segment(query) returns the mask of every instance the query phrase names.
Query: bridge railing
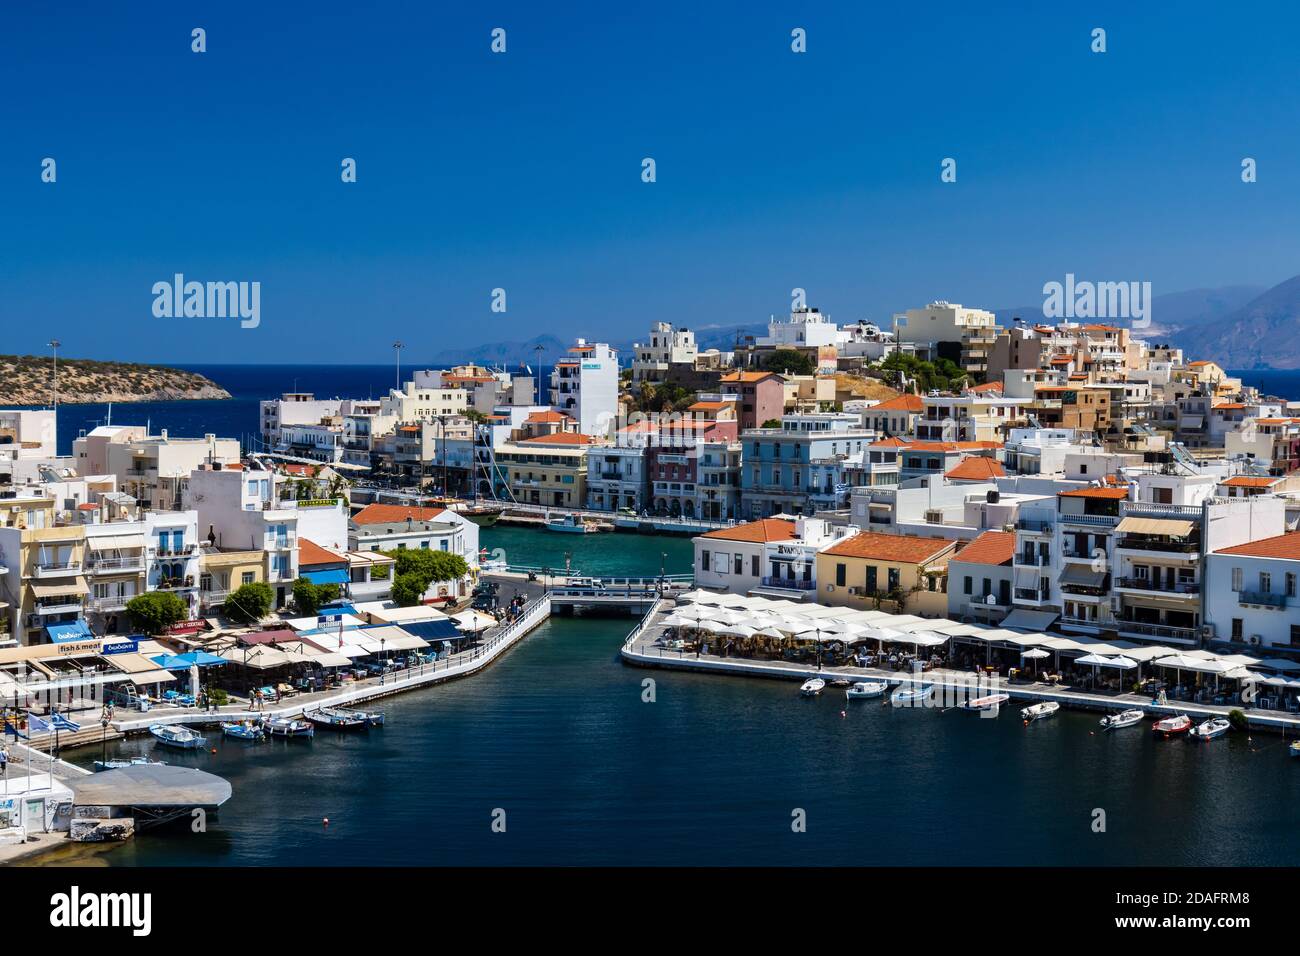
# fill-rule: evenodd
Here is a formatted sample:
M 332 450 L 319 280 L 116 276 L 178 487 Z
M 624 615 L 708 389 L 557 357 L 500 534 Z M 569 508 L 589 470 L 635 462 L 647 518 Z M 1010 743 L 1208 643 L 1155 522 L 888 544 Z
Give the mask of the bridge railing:
M 648 625 L 651 619 L 658 612 L 658 602 L 656 601 L 647 611 L 646 613 L 631 630 L 627 636 L 623 646 L 625 650 L 630 650 L 636 640 Z

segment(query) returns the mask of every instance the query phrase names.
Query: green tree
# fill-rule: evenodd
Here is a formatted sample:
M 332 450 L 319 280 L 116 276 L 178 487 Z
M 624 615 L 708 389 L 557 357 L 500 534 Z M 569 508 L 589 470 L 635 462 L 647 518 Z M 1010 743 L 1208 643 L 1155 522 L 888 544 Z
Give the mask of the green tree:
M 428 582 L 416 573 L 397 574 L 394 580 L 391 591 L 392 600 L 398 605 L 404 607 L 416 606 L 421 603 L 424 594 L 428 587 Z
M 810 375 L 815 373 L 816 365 L 810 357 L 794 349 L 776 349 L 763 363 L 763 368 L 768 371 L 783 373 L 787 372 L 797 375 Z
M 188 619 L 188 606 L 176 595 L 169 592 L 147 592 L 131 599 L 126 605 L 126 609 L 138 629 L 145 634 L 152 636 L 163 632 L 172 625 Z
M 423 580 L 425 590 L 433 581 L 445 581 L 456 580 L 469 572 L 468 563 L 460 556 L 445 551 L 420 548 L 422 549 L 404 549 L 385 552 L 395 560 L 395 571 L 397 578 L 411 573 Z
M 340 587 L 336 584 L 330 583 L 318 585 L 303 576 L 295 580 L 293 587 L 293 595 L 296 608 L 303 616 L 315 615 L 321 606 L 337 599 L 340 594 Z
M 264 617 L 270 612 L 274 599 L 274 593 L 270 585 L 264 582 L 251 582 L 238 588 L 227 597 L 224 606 L 227 617 L 238 623 L 253 623 Z

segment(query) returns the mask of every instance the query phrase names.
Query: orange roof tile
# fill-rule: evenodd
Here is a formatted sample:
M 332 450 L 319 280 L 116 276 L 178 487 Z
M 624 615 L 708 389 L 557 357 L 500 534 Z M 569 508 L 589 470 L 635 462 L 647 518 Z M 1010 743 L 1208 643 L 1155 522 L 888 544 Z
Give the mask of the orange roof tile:
M 1016 534 L 1009 532 L 986 531 L 956 553 L 953 559 L 967 563 L 993 565 L 1011 565 L 1016 546 Z
M 1280 478 L 1274 477 L 1236 476 L 1222 481 L 1221 485 L 1233 487 L 1243 487 L 1266 488 L 1281 480 Z
M 918 414 L 923 411 L 924 405 L 921 396 L 908 393 L 900 395 L 883 401 L 867 409 L 868 413 L 876 411 L 905 411 Z
M 439 507 L 426 507 L 375 503 L 367 506 L 350 519 L 358 525 L 396 523 L 403 521 L 408 517 L 417 521 L 426 521 L 433 520 L 444 513 L 447 509 Z
M 571 420 L 569 415 L 553 410 L 537 412 L 532 413 L 524 420 L 528 423 L 557 423 Z
M 965 451 L 977 451 L 1004 448 L 1003 443 L 991 441 L 931 442 L 933 441 L 919 441 L 908 443 L 909 450 L 946 452 Z
M 570 432 L 560 432 L 552 434 L 533 437 L 521 440 L 520 444 L 582 445 L 592 444 L 593 439 L 589 436 L 583 434 Z
M 758 382 L 773 377 L 780 378 L 779 374 L 772 372 L 759 372 L 737 371 L 722 376 L 721 381 L 727 383 Z
M 942 539 L 871 532 L 862 532 L 833 546 L 822 553 L 839 557 L 850 557 L 910 564 L 922 564 L 930 561 L 954 546 L 954 542 Z
M 972 387 L 970 391 L 974 393 L 984 393 L 996 391 L 1000 394 L 1003 390 L 1003 383 L 997 382 L 990 382 Z
M 1214 553 L 1236 555 L 1300 560 L 1300 531 L 1285 534 L 1219 550 Z
M 1220 403 L 1222 404 L 1213 405 L 1211 409 L 1216 410 L 1225 409 L 1228 410 L 1241 410 L 1247 407 L 1244 403 Z
M 900 448 L 909 447 L 909 442 L 896 437 L 891 437 L 875 442 L 868 446 L 874 448 Z
M 982 481 L 997 477 L 1005 477 L 1006 473 L 1002 465 L 994 459 L 981 456 L 971 456 L 965 458 L 955 467 L 945 474 L 945 478 L 952 480 L 977 480 Z
M 720 401 L 698 401 L 688 407 L 687 411 L 715 411 L 730 407 L 734 407 L 736 403 L 735 399 Z
M 319 545 L 308 539 L 300 537 L 298 543 L 299 563 L 300 567 L 327 564 L 341 563 L 346 562 L 346 558 L 342 555 Z
M 759 543 L 794 539 L 796 535 L 796 523 L 790 520 L 773 518 L 765 518 L 709 532 L 703 535 L 704 538 Z
M 1059 496 L 1068 497 L 1098 498 L 1112 500 L 1123 500 L 1128 498 L 1128 488 L 1089 487 L 1060 492 Z

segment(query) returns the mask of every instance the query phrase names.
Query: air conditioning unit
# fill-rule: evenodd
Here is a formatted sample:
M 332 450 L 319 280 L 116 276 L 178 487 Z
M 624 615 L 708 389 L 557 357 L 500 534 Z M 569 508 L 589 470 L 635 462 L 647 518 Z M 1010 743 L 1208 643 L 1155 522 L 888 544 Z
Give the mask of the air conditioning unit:
M 1113 611 L 1119 611 L 1121 608 L 1121 598 L 1118 596 L 1112 596 L 1110 600 L 1110 606 Z
M 1261 645 L 1262 641 L 1261 635 L 1256 634 L 1250 636 L 1249 643 L 1256 646 Z
M 826 592 L 830 593 L 834 592 L 836 586 L 833 584 L 826 584 Z
M 1212 639 L 1215 637 L 1216 629 L 1214 624 L 1203 624 L 1200 628 L 1200 635 L 1202 639 Z
M 853 595 L 855 596 L 859 594 L 859 587 L 849 587 L 848 590 L 849 595 Z

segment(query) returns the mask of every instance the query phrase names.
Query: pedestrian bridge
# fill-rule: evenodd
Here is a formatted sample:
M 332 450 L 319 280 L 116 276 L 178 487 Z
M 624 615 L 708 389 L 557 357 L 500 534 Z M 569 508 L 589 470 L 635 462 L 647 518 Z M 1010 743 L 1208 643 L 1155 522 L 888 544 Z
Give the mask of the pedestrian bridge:
M 598 607 L 638 609 L 644 610 L 662 597 L 671 597 L 689 590 L 692 585 L 689 574 L 662 577 L 601 578 L 599 586 L 586 586 L 564 585 L 551 588 L 548 593 L 554 607 Z

